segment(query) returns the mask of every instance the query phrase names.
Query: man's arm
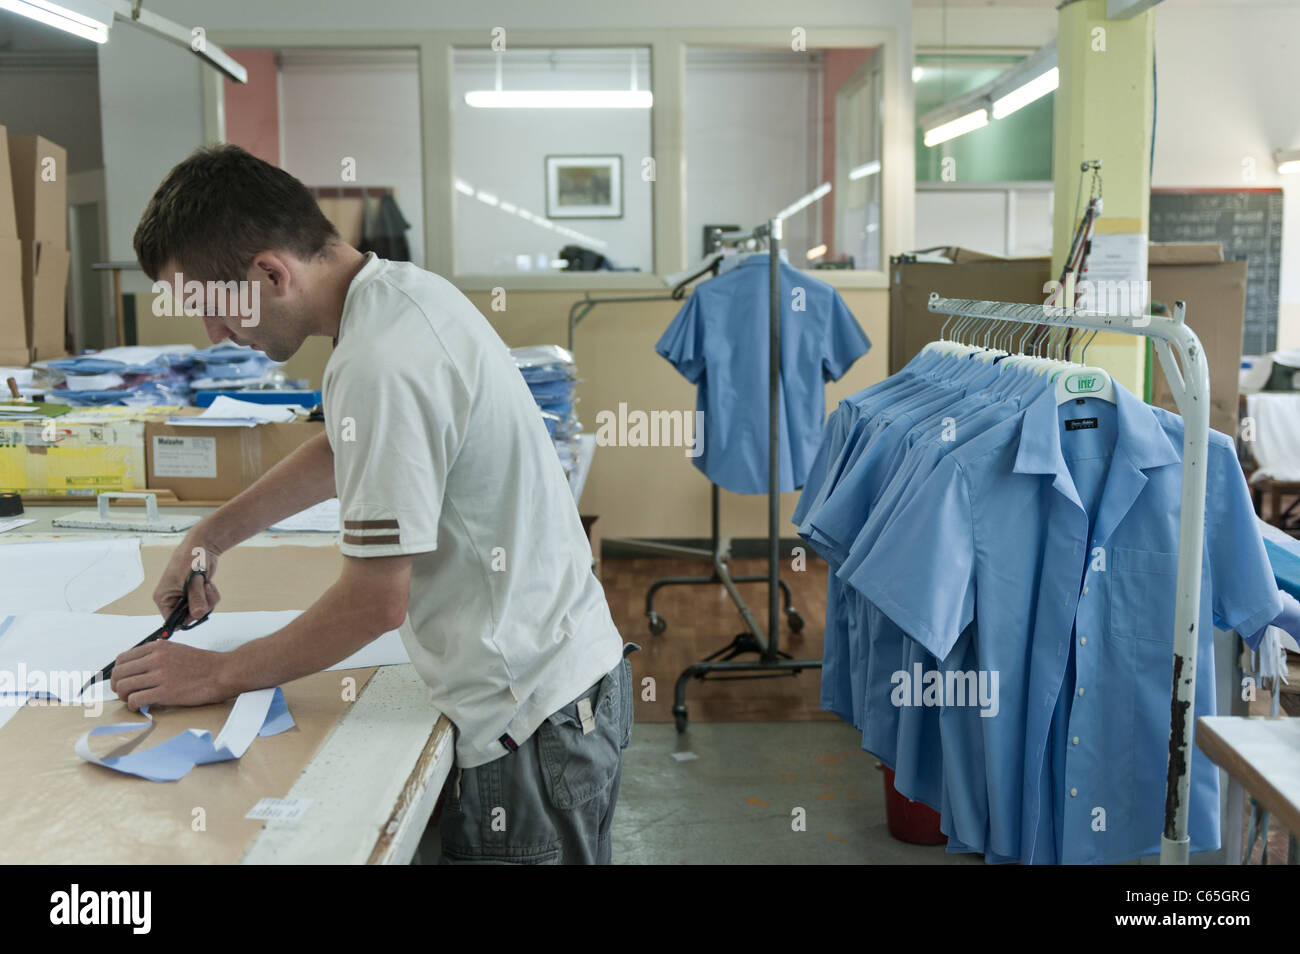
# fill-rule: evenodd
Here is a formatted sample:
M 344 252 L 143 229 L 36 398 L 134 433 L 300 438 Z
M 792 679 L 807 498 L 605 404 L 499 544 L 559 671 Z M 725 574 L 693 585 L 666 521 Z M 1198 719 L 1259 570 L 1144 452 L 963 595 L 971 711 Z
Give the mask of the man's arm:
M 361 559 L 347 557 L 341 577 L 306 611 L 283 629 L 226 653 L 209 652 L 162 639 L 119 655 L 111 686 L 133 711 L 144 705 L 202 705 L 224 700 L 245 691 L 273 687 L 330 667 L 386 632 L 398 628 L 406 617 L 412 559 L 410 555 Z
M 322 432 L 304 443 L 251 485 L 196 525 L 195 532 L 202 528 L 201 536 L 220 552 L 230 548 L 271 525 L 335 495 L 333 455 L 326 433 Z
M 220 597 L 211 580 L 218 555 L 274 523 L 335 495 L 333 454 L 326 434 L 322 433 L 304 443 L 250 486 L 193 527 L 171 557 L 153 594 L 154 601 L 163 615 L 167 615 L 175 604 L 190 570 L 201 566 L 209 571 L 208 580 L 197 576 L 190 585 L 190 618 L 200 618 L 211 610 Z

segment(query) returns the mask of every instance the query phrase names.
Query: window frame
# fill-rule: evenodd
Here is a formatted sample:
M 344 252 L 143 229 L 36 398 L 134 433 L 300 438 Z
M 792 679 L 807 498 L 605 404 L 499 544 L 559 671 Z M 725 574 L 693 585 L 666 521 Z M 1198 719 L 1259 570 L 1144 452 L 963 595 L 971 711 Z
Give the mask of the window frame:
M 680 272 L 695 262 L 685 230 L 686 216 L 684 134 L 685 63 L 688 47 L 787 49 L 792 41 L 791 31 L 777 28 L 565 30 L 509 30 L 506 35 L 507 47 L 647 47 L 650 51 L 650 74 L 654 105 L 651 111 L 651 143 L 656 175 L 652 203 L 654 272 L 526 273 L 487 274 L 454 272 L 455 215 L 451 99 L 454 48 L 489 47 L 492 33 L 487 29 L 470 31 L 213 31 L 213 40 L 228 48 L 401 48 L 418 50 L 426 266 L 467 292 L 491 290 L 605 292 L 666 290 L 661 276 Z M 808 29 L 807 49 L 879 47 L 882 80 L 881 267 L 874 270 L 823 270 L 816 274 L 837 288 L 889 288 L 887 256 L 909 248 L 913 229 L 914 156 L 912 91 L 910 85 L 911 51 L 903 48 L 897 27 Z M 224 94 L 220 75 L 206 70 L 202 104 L 205 133 L 210 141 L 224 139 Z

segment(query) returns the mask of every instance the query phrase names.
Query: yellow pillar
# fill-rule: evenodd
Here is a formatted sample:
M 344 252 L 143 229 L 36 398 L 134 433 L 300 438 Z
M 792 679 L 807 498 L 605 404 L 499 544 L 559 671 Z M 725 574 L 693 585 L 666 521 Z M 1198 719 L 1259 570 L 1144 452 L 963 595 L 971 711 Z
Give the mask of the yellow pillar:
M 1154 12 L 1149 10 L 1129 19 L 1111 20 L 1106 18 L 1106 0 L 1077 0 L 1059 9 L 1057 46 L 1060 75 L 1054 110 L 1054 220 L 1052 278 L 1059 278 L 1078 220 L 1076 216 L 1082 161 L 1101 160 L 1103 211 L 1093 234 L 1099 237 L 1141 235 L 1141 241 L 1110 240 L 1113 247 L 1140 249 L 1141 262 L 1133 261 L 1134 277 L 1145 282 L 1153 102 Z M 1087 364 L 1104 367 L 1120 383 L 1141 397 L 1145 387 L 1145 344 L 1142 338 L 1116 334 L 1101 334 L 1088 346 Z M 1091 172 L 1084 181 L 1083 202 L 1087 201 Z

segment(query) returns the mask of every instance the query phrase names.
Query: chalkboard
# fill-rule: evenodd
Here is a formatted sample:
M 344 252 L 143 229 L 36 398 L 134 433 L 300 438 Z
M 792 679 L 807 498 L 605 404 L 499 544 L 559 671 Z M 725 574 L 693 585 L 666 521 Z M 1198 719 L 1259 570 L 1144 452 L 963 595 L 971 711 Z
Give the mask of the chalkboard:
M 1150 204 L 1150 241 L 1155 242 L 1222 242 L 1225 261 L 1247 261 L 1247 283 L 1242 354 L 1253 355 L 1265 354 L 1276 350 L 1281 255 L 1282 209 L 1282 189 L 1269 188 L 1254 189 L 1152 189 Z

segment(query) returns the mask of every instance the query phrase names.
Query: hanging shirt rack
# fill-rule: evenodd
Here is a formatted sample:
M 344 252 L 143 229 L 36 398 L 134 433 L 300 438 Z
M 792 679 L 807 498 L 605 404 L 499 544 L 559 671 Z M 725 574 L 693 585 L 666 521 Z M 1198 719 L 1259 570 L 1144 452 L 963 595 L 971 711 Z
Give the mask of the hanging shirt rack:
M 1154 339 L 1155 350 L 1184 423 L 1184 439 L 1169 745 L 1164 816 L 1160 858 L 1162 864 L 1187 864 L 1189 860 L 1188 808 L 1196 669 L 1198 610 L 1200 598 L 1209 430 L 1210 397 L 1208 368 L 1200 340 L 1185 322 L 1186 302 L 1176 301 L 1172 317 L 1110 315 L 1071 307 L 947 298 L 931 293 L 928 303 L 930 313 L 1023 324 L 1056 326 L 1074 330 L 1106 331 Z

